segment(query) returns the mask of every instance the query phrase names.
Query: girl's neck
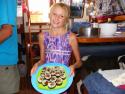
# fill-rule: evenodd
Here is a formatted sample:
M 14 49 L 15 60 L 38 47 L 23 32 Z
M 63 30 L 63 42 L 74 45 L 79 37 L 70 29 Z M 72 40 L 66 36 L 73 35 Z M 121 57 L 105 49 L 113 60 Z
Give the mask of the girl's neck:
M 67 31 L 67 29 L 65 28 L 50 28 L 50 34 L 55 36 L 58 35 L 62 35 L 66 33 Z

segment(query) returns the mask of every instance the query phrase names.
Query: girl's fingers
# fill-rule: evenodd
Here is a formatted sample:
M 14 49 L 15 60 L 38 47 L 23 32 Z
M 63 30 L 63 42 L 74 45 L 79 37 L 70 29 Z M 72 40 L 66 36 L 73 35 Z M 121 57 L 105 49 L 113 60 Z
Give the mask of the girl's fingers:
M 33 72 L 34 74 L 34 69 L 32 67 L 30 75 L 32 76 Z
M 73 76 L 75 74 L 74 70 L 71 69 L 70 76 Z
M 38 66 L 33 66 L 33 68 L 31 70 L 31 75 L 36 71 L 37 67 Z

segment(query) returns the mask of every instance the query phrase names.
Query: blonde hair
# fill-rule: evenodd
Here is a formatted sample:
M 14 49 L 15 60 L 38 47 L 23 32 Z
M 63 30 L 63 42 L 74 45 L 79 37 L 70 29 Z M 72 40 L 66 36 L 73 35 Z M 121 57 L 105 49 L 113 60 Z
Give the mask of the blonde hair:
M 60 7 L 64 10 L 66 15 L 65 15 L 67 19 L 70 17 L 70 8 L 67 4 L 63 3 L 57 3 L 53 4 L 50 8 L 50 12 L 51 14 L 51 10 L 52 12 L 55 7 Z

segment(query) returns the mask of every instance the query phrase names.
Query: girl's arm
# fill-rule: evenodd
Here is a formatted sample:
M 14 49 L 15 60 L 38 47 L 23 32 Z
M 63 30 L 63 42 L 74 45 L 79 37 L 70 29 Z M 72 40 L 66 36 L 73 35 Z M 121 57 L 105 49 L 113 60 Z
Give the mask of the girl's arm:
M 40 53 L 40 64 L 43 64 L 45 60 L 45 55 L 44 42 L 44 36 L 43 32 L 41 32 L 38 37 L 39 37 L 39 41 Z
M 70 44 L 72 48 L 74 57 L 75 57 L 76 62 L 74 62 L 76 63 L 71 66 L 75 69 L 78 68 L 82 65 L 80 57 L 79 49 L 77 39 L 75 34 L 71 32 L 70 37 Z
M 31 70 L 31 75 L 35 72 L 38 67 L 39 66 L 44 63 L 45 57 L 44 59 L 45 55 L 44 52 L 45 54 L 44 49 L 44 36 L 42 32 L 41 32 L 38 37 L 39 41 L 40 53 L 40 60 L 36 63 L 34 64 Z

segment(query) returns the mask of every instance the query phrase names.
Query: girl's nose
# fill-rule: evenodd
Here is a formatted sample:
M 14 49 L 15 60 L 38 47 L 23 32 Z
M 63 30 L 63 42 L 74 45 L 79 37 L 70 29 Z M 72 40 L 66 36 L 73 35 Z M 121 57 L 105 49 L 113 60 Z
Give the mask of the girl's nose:
M 57 15 L 54 17 L 58 20 L 60 17 L 61 16 Z

